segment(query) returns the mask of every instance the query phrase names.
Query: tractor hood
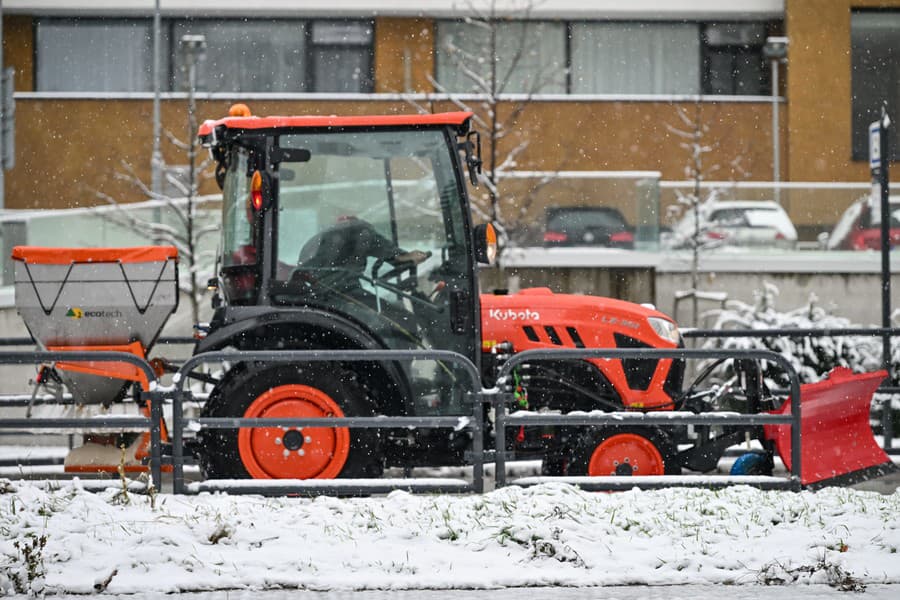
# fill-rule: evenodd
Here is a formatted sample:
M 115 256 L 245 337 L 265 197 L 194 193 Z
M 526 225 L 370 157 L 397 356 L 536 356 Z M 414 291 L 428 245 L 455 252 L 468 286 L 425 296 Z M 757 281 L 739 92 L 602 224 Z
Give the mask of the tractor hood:
M 509 295 L 481 295 L 481 304 L 483 337 L 485 349 L 505 341 L 512 342 L 516 350 L 545 347 L 592 348 L 638 347 L 671 348 L 679 346 L 681 339 L 675 322 L 663 313 L 647 306 L 610 298 L 554 293 L 548 288 L 531 288 Z

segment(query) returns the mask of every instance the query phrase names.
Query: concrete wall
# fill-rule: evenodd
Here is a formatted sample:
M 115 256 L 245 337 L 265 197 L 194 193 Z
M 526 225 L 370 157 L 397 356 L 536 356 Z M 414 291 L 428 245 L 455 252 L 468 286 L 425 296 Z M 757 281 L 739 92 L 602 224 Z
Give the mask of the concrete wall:
M 776 309 L 787 311 L 806 305 L 814 294 L 820 306 L 832 307 L 832 313 L 864 326 L 881 324 L 881 290 L 880 253 L 856 252 L 729 253 L 724 251 L 701 256 L 699 290 L 706 292 L 719 292 L 734 300 L 753 303 L 755 292 L 764 289 L 767 283 L 775 285 L 780 292 L 776 300 Z M 483 287 L 507 287 L 514 290 L 534 285 L 547 286 L 557 292 L 611 296 L 635 302 L 648 302 L 675 318 L 683 326 L 693 326 L 690 301 L 682 300 L 676 313 L 676 292 L 691 290 L 690 255 L 683 253 L 648 253 L 589 248 L 556 249 L 529 248 L 506 251 L 503 258 L 504 267 L 482 275 Z M 892 306 L 900 309 L 900 261 L 893 259 L 891 280 Z M 721 301 L 702 301 L 700 310 L 721 307 Z
M 702 277 L 701 290 L 727 293 L 728 298 L 753 304 L 754 293 L 764 289 L 767 283 L 775 285 L 779 291 L 775 306 L 779 311 L 787 311 L 806 305 L 812 295 L 816 296 L 818 305 L 831 308 L 833 314 L 850 319 L 854 323 L 864 326 L 881 326 L 881 284 L 880 275 L 871 273 L 824 273 L 816 274 L 794 273 L 707 273 Z M 675 296 L 677 291 L 690 289 L 690 275 L 686 273 L 656 273 L 657 304 L 658 309 L 672 316 L 683 326 L 690 325 L 692 311 L 689 300 L 682 301 L 676 313 L 675 306 Z M 900 275 L 894 274 L 892 278 L 892 307 L 900 309 Z M 702 310 L 722 306 L 714 301 L 705 301 L 700 304 Z M 712 326 L 710 322 L 701 320 L 699 327 Z

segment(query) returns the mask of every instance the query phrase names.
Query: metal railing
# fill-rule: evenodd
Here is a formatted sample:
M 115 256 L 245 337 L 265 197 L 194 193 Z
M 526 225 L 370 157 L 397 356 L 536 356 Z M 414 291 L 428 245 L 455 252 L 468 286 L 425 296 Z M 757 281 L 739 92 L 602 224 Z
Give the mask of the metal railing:
M 205 482 L 189 487 L 184 482 L 184 454 L 183 433 L 185 429 L 232 429 L 240 427 L 287 427 L 336 426 L 354 428 L 463 428 L 471 430 L 473 443 L 471 455 L 473 471 L 472 482 L 459 485 L 420 483 L 408 479 L 390 480 L 373 480 L 373 484 L 331 482 L 312 480 L 290 483 L 277 480 L 266 481 L 258 480 L 252 485 L 243 484 L 230 488 L 228 492 L 264 494 L 316 494 L 334 492 L 348 495 L 382 493 L 398 489 L 443 493 L 484 492 L 484 433 L 482 389 L 479 371 L 468 358 L 458 353 L 440 350 L 284 350 L 280 351 L 220 351 L 197 354 L 183 364 L 174 378 L 172 431 L 173 447 L 173 492 L 177 494 L 223 489 L 221 485 Z M 181 403 L 193 397 L 184 385 L 191 371 L 200 364 L 215 362 L 333 362 L 374 361 L 393 362 L 410 360 L 428 360 L 452 363 L 461 367 L 464 374 L 465 393 L 472 399 L 472 412 L 468 415 L 440 416 L 398 416 L 311 418 L 210 418 L 184 419 Z
M 774 337 L 836 337 L 867 336 L 888 339 L 895 337 L 900 337 L 900 328 L 782 328 L 780 329 L 735 329 L 731 330 L 715 329 L 686 329 L 682 331 L 683 337 L 689 339 L 753 338 L 758 339 Z M 883 403 L 881 415 L 882 435 L 882 447 L 888 455 L 900 455 L 900 447 L 894 448 L 893 443 L 893 411 L 890 400 Z M 887 384 L 881 384 L 875 393 L 890 394 L 900 394 L 900 386 L 891 385 L 889 357 L 885 362 L 884 358 L 882 364 L 888 372 Z
M 162 397 L 158 390 L 159 384 L 156 373 L 147 361 L 129 353 L 109 351 L 0 351 L 0 364 L 13 364 L 22 365 L 61 362 L 86 362 L 127 363 L 141 370 L 148 380 L 150 391 L 142 391 L 140 401 L 150 401 L 150 417 L 123 417 L 59 418 L 0 418 L 0 430 L 17 430 L 26 431 L 60 429 L 65 430 L 112 428 L 120 430 L 131 428 L 150 431 L 150 470 L 153 484 L 158 487 L 161 481 L 162 447 Z
M 698 359 L 729 358 L 771 361 L 782 367 L 790 380 L 791 415 L 757 414 L 674 413 L 669 411 L 637 413 L 544 414 L 540 413 L 520 414 L 507 412 L 505 408 L 510 399 L 508 394 L 502 394 L 503 400 L 496 403 L 496 455 L 495 462 L 497 487 L 506 485 L 505 431 L 508 427 L 524 425 L 649 425 L 663 427 L 673 427 L 679 425 L 789 425 L 791 429 L 791 474 L 788 480 L 766 480 L 762 488 L 799 490 L 801 486 L 801 413 L 799 377 L 788 360 L 776 353 L 764 350 L 632 349 L 554 349 L 523 351 L 512 356 L 501 368 L 497 381 L 503 382 L 510 376 L 515 368 L 524 364 L 546 360 L 575 359 Z M 588 478 L 574 478 L 581 488 L 591 490 L 615 490 L 623 487 L 660 487 L 654 478 L 631 477 L 625 482 L 613 477 L 592 477 Z M 735 481 L 722 479 L 722 485 L 733 485 Z M 540 482 L 543 478 L 535 478 L 532 482 Z M 706 479 L 701 485 L 711 485 Z

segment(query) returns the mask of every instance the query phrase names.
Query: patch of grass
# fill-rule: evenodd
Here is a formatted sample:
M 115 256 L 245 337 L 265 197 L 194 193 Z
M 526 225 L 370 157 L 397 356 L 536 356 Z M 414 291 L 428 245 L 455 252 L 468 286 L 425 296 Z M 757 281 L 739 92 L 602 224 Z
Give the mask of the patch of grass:
M 12 584 L 14 592 L 20 594 L 33 594 L 40 593 L 43 589 L 43 582 L 45 571 L 43 554 L 47 543 L 47 534 L 37 534 L 29 532 L 22 539 L 14 541 L 13 545 L 16 551 L 16 555 L 7 555 L 7 563 L 0 568 L 0 582 L 5 578 Z
M 756 576 L 759 583 L 766 585 L 783 585 L 793 583 L 805 576 L 809 576 L 819 573 L 824 573 L 829 586 L 840 591 L 861 592 L 866 591 L 866 585 L 858 578 L 838 564 L 828 561 L 826 557 L 822 557 L 815 564 L 794 566 L 781 564 L 777 561 L 770 562 L 762 567 Z

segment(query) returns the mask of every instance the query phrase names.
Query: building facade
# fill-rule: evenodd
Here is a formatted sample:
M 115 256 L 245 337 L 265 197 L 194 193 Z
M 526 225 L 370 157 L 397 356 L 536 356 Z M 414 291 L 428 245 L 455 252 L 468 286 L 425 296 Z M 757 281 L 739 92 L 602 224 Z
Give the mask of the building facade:
M 147 197 L 122 171 L 149 183 L 154 132 L 154 90 L 158 80 L 162 129 L 183 140 L 187 137 L 184 35 L 203 35 L 207 46 L 195 80 L 198 118 L 219 118 L 236 101 L 248 103 L 255 114 L 353 114 L 455 109 L 462 103 L 484 112 L 485 96 L 504 125 L 498 152 L 516 159 L 505 167 L 528 171 L 659 171 L 664 180 L 683 180 L 690 156 L 678 131 L 703 131 L 703 145 L 712 149 L 704 178 L 726 181 L 868 182 L 866 127 L 886 100 L 890 111 L 900 100 L 900 0 L 721 0 L 614 2 L 496 0 L 270 1 L 261 10 L 233 0 L 160 0 L 159 68 L 154 70 L 154 1 L 5 0 L 3 7 L 3 63 L 15 69 L 15 167 L 5 173 L 5 209 L 58 208 L 98 204 L 101 194 L 132 202 Z M 809 235 L 835 221 L 857 192 L 794 191 L 785 200 L 794 222 Z M 166 165 L 183 164 L 184 152 L 166 141 L 161 146 Z M 579 187 L 572 202 L 586 202 L 583 195 L 616 195 L 616 190 L 598 183 L 594 192 Z M 787 38 L 786 60 L 771 56 L 771 38 Z M 532 219 L 563 193 L 538 200 L 523 218 Z

